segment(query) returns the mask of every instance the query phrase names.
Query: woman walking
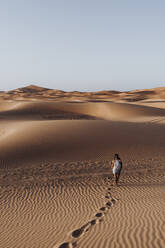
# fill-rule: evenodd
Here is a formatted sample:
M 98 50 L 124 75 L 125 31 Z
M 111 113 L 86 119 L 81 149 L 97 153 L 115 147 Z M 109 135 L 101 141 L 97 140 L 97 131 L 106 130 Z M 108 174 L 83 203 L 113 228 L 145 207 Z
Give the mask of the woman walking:
M 122 162 L 118 154 L 116 154 L 115 153 L 114 158 L 111 163 L 112 167 L 112 171 L 114 176 L 114 184 L 117 185 L 119 180 L 120 175 L 122 168 Z

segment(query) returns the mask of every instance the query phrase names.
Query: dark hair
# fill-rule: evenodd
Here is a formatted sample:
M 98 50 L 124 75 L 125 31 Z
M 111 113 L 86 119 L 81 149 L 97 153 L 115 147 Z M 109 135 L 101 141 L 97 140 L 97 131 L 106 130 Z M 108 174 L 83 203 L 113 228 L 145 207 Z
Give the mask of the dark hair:
M 120 159 L 119 154 L 115 154 L 114 156 L 114 160 L 115 158 Z

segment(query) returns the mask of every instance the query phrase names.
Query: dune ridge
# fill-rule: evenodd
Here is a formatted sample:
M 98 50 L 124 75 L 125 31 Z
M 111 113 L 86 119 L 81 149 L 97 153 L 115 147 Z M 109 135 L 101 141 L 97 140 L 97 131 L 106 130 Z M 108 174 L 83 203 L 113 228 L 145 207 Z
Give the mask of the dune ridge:
M 12 90 L 5 92 L 0 92 L 0 99 L 3 100 L 31 100 L 29 101 L 34 100 L 34 101 L 44 99 L 44 100 L 63 101 L 109 101 L 111 100 L 116 101 L 137 102 L 142 101 L 148 99 L 165 99 L 165 87 L 161 87 L 150 89 L 135 90 L 122 92 L 122 91 L 107 90 L 94 92 L 82 92 L 76 91 L 66 92 L 61 90 L 44 88 L 39 86 L 34 85 L 30 85 L 25 87 L 14 90 Z

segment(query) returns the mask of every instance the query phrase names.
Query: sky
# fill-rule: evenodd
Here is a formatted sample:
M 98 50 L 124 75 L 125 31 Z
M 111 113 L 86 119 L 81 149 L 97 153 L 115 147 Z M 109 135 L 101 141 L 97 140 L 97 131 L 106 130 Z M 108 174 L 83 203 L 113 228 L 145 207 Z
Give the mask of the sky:
M 0 0 L 0 90 L 8 90 L 26 86 L 32 84 L 50 88 L 68 91 L 76 90 L 83 91 L 112 90 L 126 90 L 159 87 L 159 86 L 165 86 L 165 0 L 51 0 Z

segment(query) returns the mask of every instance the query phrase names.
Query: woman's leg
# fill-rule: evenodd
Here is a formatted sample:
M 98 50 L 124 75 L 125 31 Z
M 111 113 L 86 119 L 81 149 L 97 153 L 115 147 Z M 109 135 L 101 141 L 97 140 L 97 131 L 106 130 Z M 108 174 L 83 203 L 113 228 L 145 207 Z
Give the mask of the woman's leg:
M 120 175 L 121 174 L 117 174 L 117 183 L 118 183 Z
M 119 181 L 119 176 L 120 178 L 121 169 L 117 175 L 117 184 Z
M 114 174 L 114 184 L 117 185 L 117 179 L 118 181 L 117 177 L 117 174 Z

